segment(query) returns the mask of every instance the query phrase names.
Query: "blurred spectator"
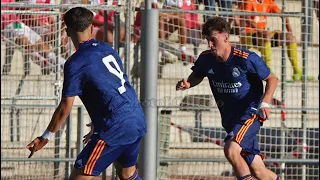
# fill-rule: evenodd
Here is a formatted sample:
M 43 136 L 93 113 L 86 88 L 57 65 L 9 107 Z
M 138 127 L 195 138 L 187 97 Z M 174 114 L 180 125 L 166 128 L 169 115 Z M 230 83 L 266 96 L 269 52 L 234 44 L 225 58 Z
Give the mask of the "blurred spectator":
M 95 15 L 93 20 L 94 30 L 94 36 L 95 36 L 97 40 L 103 41 L 104 35 L 104 10 L 99 10 L 96 15 Z M 113 39 L 114 23 L 114 19 L 115 11 L 110 11 L 109 9 L 108 14 L 108 24 L 107 26 L 108 30 L 107 37 L 107 41 L 108 43 L 112 43 L 114 38 Z M 105 1 L 103 0 L 84 0 L 85 4 L 89 4 L 96 5 L 105 4 Z M 125 33 L 124 24 L 123 22 L 119 22 L 121 23 L 120 28 L 120 42 L 123 42 L 125 39 Z M 113 0 L 107 2 L 109 3 L 106 5 L 115 6 L 117 5 L 117 0 Z
M 42 14 L 20 14 L 19 17 L 23 23 L 30 27 L 30 28 L 38 34 L 46 41 L 54 41 L 55 39 L 55 33 L 57 30 L 56 26 L 56 22 L 53 16 Z M 21 2 L 29 4 L 46 4 L 51 5 L 55 4 L 54 0 L 19 0 L 19 2 Z M 20 10 L 44 11 L 48 11 L 51 9 L 47 8 L 43 9 L 44 8 L 20 8 Z
M 25 24 L 20 20 L 17 14 L 1 14 L 1 26 L 2 38 L 6 40 L 7 44 L 11 44 L 14 43 L 21 46 L 25 50 L 25 54 L 31 57 L 35 63 L 42 66 L 47 69 L 51 71 L 55 71 L 55 67 L 58 59 L 58 64 L 61 65 L 63 71 L 63 66 L 66 60 L 60 56 L 55 54 L 52 50 L 49 45 L 42 40 L 41 36 Z M 10 72 L 11 66 L 11 58 L 7 63 L 7 59 L 3 69 L 3 73 L 6 74 Z M 14 2 L 13 0 L 1 0 L 1 2 L 9 3 Z M 2 8 L 0 9 L 4 10 L 7 8 Z M 6 57 L 10 57 L 7 54 Z
M 246 44 L 248 46 L 247 49 L 253 46 L 258 46 L 263 58 L 270 69 L 271 69 L 272 65 L 272 51 L 271 47 L 281 46 L 283 39 L 283 33 L 280 31 L 269 31 L 266 29 L 267 17 L 265 16 L 256 16 L 253 14 L 250 16 L 246 16 L 241 18 L 241 26 L 242 26 L 240 31 L 242 44 Z M 289 18 L 285 18 L 287 32 L 285 37 L 286 41 L 287 49 L 287 53 L 293 69 L 293 77 L 292 77 L 294 81 L 301 80 L 302 76 L 302 72 L 301 67 L 299 64 L 297 52 L 297 45 L 295 36 L 293 34 L 293 30 L 289 22 Z M 240 8 L 246 11 L 250 12 L 273 13 L 281 13 L 282 11 L 275 3 L 273 0 L 244 0 Z
M 180 46 L 181 57 L 179 57 L 182 61 L 186 61 L 186 57 L 185 52 L 186 54 L 187 34 L 186 21 L 185 17 L 183 13 L 173 12 L 163 12 L 159 13 L 159 38 L 163 40 L 167 38 L 170 34 L 177 30 L 178 30 L 178 34 Z M 179 9 L 183 7 L 183 4 L 185 0 L 168 0 L 163 4 L 157 1 L 153 1 L 152 6 L 154 8 L 162 8 Z M 170 62 L 172 58 L 172 56 L 170 56 L 168 52 L 163 49 L 162 50 L 162 60 Z
M 226 12 L 231 12 L 233 7 L 234 0 L 204 0 L 199 0 L 199 3 L 203 3 L 205 6 L 205 10 L 208 10 L 213 12 L 212 14 L 216 14 L 213 11 L 216 11 L 216 7 L 215 3 L 217 2 L 219 6 L 219 11 Z M 204 22 L 206 22 L 210 17 L 211 19 L 212 15 L 204 15 Z M 230 16 L 225 15 L 221 15 L 227 18 Z

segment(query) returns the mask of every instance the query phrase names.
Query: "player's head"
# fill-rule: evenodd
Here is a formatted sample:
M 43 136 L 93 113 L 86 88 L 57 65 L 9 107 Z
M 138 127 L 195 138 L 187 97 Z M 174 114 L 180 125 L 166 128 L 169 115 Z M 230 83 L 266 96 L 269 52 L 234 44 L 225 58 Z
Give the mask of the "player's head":
M 67 31 L 68 36 L 72 37 L 73 36 L 78 36 L 79 32 L 81 34 L 86 33 L 91 35 L 93 30 L 92 23 L 93 17 L 93 13 L 89 10 L 83 7 L 74 7 L 66 12 L 64 16 L 64 20 L 65 24 L 67 27 L 66 31 Z
M 222 54 L 226 51 L 224 50 L 230 46 L 229 41 L 229 36 L 231 28 L 229 23 L 222 17 L 214 17 L 208 20 L 207 20 L 203 26 L 202 33 L 206 38 L 208 40 L 208 44 L 213 53 L 218 56 L 222 56 Z

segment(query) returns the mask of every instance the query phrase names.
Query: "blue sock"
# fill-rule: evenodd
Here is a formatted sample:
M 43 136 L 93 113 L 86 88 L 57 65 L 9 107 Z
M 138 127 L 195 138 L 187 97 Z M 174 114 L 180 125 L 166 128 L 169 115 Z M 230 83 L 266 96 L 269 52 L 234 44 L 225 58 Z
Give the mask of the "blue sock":
M 238 178 L 238 180 L 252 180 L 252 176 L 249 174 L 250 175 L 246 175 L 242 177 Z
M 137 171 L 135 171 L 135 172 L 132 176 L 127 179 L 121 179 L 120 177 L 120 180 L 141 180 L 143 179 L 139 176 Z

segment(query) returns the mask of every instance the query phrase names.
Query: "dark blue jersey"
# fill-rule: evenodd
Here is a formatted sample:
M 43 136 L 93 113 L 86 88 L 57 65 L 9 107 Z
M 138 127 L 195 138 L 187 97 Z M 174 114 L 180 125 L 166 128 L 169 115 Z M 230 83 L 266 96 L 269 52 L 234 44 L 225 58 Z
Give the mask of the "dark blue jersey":
M 123 66 L 120 58 L 114 49 L 105 43 L 94 40 L 90 40 L 80 44 L 78 49 L 69 59 L 65 64 L 64 71 L 64 81 L 62 95 L 64 97 L 79 96 L 87 110 L 89 114 L 95 129 L 100 135 L 110 146 L 117 145 L 129 144 L 134 142 L 146 133 L 146 124 L 143 112 L 134 89 L 130 84 L 127 76 L 123 71 Z
M 250 115 L 256 112 L 260 103 L 263 93 L 263 84 L 262 80 L 266 79 L 270 75 L 270 70 L 259 56 L 253 52 L 246 50 L 242 50 L 232 47 L 230 55 L 226 62 L 222 62 L 217 60 L 210 50 L 202 52 L 195 64 L 191 69 L 199 76 L 208 78 L 212 92 L 220 112 L 222 119 L 222 124 L 226 131 L 229 133 L 236 122 L 240 117 L 247 117 L 244 115 Z M 241 120 L 247 120 L 245 119 L 240 119 Z

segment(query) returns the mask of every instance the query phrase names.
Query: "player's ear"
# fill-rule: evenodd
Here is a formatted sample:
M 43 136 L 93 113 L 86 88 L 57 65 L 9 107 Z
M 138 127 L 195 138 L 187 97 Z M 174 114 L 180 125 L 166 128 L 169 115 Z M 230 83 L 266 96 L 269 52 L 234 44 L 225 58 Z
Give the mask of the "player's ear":
M 225 37 L 224 40 L 226 44 L 229 40 L 229 34 L 227 33 L 225 33 Z
M 91 27 L 91 34 L 95 33 L 94 32 L 94 28 L 92 24 L 91 25 L 90 29 Z

